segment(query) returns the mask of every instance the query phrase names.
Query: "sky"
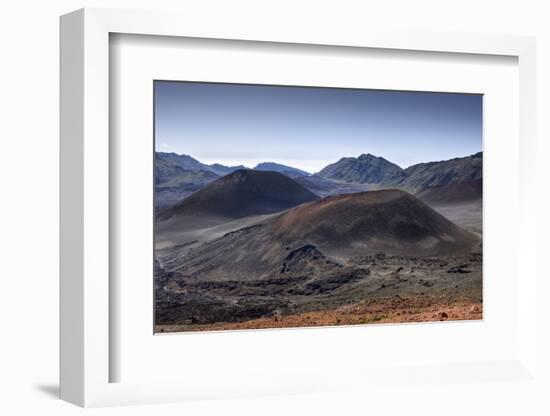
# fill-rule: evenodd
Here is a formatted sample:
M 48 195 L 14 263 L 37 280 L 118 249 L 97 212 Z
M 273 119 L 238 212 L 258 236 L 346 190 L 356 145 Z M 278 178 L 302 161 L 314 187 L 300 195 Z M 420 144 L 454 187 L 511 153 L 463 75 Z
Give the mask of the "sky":
M 154 81 L 155 110 L 155 151 L 187 154 L 206 164 L 243 165 L 252 167 L 261 162 L 278 162 L 314 173 L 343 157 L 356 157 L 367 152 L 382 157 L 404 168 L 416 163 L 442 160 L 470 155 L 482 150 L 482 95 L 466 94 L 396 91 L 210 83 Z

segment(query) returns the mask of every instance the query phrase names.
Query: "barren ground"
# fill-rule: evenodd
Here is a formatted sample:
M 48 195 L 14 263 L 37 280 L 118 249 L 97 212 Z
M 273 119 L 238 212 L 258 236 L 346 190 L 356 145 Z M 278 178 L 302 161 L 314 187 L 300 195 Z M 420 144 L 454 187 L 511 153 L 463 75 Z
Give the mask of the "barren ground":
M 328 326 L 338 326 L 366 324 L 423 322 L 473 320 L 481 320 L 483 313 L 482 303 L 473 301 L 467 298 L 438 296 L 418 295 L 410 297 L 402 297 L 398 296 L 376 299 L 370 299 L 351 305 L 329 310 L 314 311 L 290 315 L 264 317 L 243 322 L 218 323 L 205 325 L 158 325 L 154 328 L 157 333 L 222 330 L 232 330 L 255 329 L 305 327 Z
M 173 219 L 157 224 L 156 232 L 155 291 L 155 332 L 176 332 L 353 325 L 384 323 L 429 322 L 451 320 L 478 320 L 483 318 L 482 298 L 483 294 L 481 228 L 481 203 L 468 203 L 431 207 L 447 218 L 480 239 L 467 249 L 445 254 L 436 252 L 428 256 L 416 255 L 424 246 L 412 247 L 409 254 L 390 254 L 384 250 L 368 253 L 368 248 L 380 243 L 379 235 L 362 245 L 357 242 L 379 223 L 373 223 L 365 232 L 355 227 L 358 235 L 343 244 L 352 251 L 343 253 L 337 244 L 338 223 L 352 224 L 354 218 L 366 218 L 365 209 L 353 214 L 348 222 L 344 217 L 347 211 L 340 209 L 328 218 L 314 219 L 313 225 L 324 224 L 322 230 L 293 236 L 298 230 L 307 229 L 307 216 L 298 214 L 298 221 L 283 233 L 287 240 L 272 231 L 272 224 L 282 213 L 248 217 L 231 221 L 213 217 L 202 219 L 195 217 Z M 453 228 L 444 224 L 434 234 L 438 241 L 453 240 Z M 396 213 L 386 209 L 382 214 L 392 218 L 406 219 L 411 210 L 407 207 Z M 406 223 L 414 224 L 428 214 L 424 210 Z M 433 213 L 423 223 L 434 225 Z M 463 235 L 457 232 L 455 240 Z

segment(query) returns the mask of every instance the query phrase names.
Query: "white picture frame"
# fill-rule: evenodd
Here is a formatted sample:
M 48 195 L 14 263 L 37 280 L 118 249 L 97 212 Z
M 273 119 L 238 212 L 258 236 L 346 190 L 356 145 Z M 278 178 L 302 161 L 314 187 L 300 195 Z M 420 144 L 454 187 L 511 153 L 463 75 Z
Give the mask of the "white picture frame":
M 110 172 L 113 168 L 109 150 L 110 124 L 109 34 L 129 34 L 311 45 L 330 45 L 334 47 L 374 48 L 392 50 L 428 51 L 446 54 L 501 55 L 518 58 L 519 71 L 519 182 L 520 208 L 518 218 L 519 245 L 517 261 L 523 273 L 517 296 L 517 319 L 523 323 L 519 327 L 517 353 L 505 360 L 464 363 L 417 364 L 413 378 L 421 384 L 452 378 L 477 383 L 483 380 L 504 380 L 521 383 L 527 380 L 536 388 L 539 382 L 536 357 L 537 339 L 537 322 L 532 317 L 537 315 L 536 290 L 537 272 L 536 267 L 536 217 L 528 214 L 536 211 L 532 178 L 535 167 L 535 42 L 533 38 L 503 35 L 383 31 L 368 29 L 358 31 L 297 26 L 283 27 L 263 20 L 232 22 L 215 18 L 207 25 L 187 15 L 100 9 L 83 9 L 61 17 L 61 340 L 61 398 L 84 407 L 191 400 L 195 399 L 336 391 L 374 385 L 381 380 L 390 380 L 390 376 L 411 374 L 411 369 L 371 368 L 367 371 L 343 369 L 335 369 L 321 377 L 317 374 L 273 374 L 268 378 L 226 385 L 195 377 L 178 381 L 112 382 L 110 365 L 118 358 L 110 348 L 110 309 L 114 308 L 109 278 L 112 265 L 109 249 L 110 235 Z M 481 377 L 470 377 L 477 372 Z

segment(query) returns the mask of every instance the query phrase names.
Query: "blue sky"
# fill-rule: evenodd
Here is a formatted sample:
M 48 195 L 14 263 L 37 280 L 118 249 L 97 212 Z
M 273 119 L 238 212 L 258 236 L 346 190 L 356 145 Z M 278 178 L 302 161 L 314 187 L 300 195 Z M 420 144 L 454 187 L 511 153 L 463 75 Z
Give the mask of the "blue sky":
M 255 85 L 155 81 L 155 146 L 157 151 L 187 154 L 205 163 L 253 166 L 260 162 L 267 161 L 287 164 L 313 173 L 342 158 L 368 153 L 383 157 L 403 167 L 417 163 L 466 156 L 482 150 L 482 95 L 350 89 L 269 86 Z

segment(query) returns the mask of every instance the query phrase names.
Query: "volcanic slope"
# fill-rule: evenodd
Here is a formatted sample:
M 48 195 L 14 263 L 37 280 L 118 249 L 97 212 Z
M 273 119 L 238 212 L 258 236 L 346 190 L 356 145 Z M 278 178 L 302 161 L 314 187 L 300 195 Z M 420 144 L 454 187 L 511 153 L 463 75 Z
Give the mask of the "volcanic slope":
M 481 201 L 482 197 L 482 179 L 478 180 L 451 184 L 452 185 L 430 187 L 416 194 L 416 197 L 431 206 L 436 206 L 470 202 Z
M 458 183 L 478 181 L 482 179 L 483 157 L 483 153 L 479 152 L 474 155 L 437 162 L 421 163 L 411 166 L 404 170 L 406 175 L 397 185 L 401 188 L 417 193 L 428 188 L 439 186 L 444 186 Z
M 424 202 L 453 222 L 468 230 L 481 234 L 482 232 L 482 179 L 479 180 L 456 183 L 448 185 L 431 187 L 419 192 L 416 196 Z
M 352 257 L 381 253 L 416 257 L 466 254 L 479 241 L 478 237 L 460 228 L 410 194 L 397 190 L 381 190 L 329 197 L 301 205 L 251 226 L 230 232 L 219 238 L 192 249 L 185 255 L 170 256 L 167 252 L 160 259 L 167 270 L 182 273 L 194 280 L 250 280 L 276 277 L 288 272 L 295 275 L 313 275 L 346 266 Z
M 174 217 L 212 217 L 230 219 L 236 219 L 254 215 L 261 215 L 279 212 L 306 202 L 317 200 L 318 196 L 288 177 L 278 172 L 268 171 L 238 170 L 209 184 L 205 187 L 177 204 L 159 213 L 159 219 L 164 220 Z

